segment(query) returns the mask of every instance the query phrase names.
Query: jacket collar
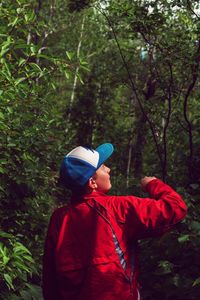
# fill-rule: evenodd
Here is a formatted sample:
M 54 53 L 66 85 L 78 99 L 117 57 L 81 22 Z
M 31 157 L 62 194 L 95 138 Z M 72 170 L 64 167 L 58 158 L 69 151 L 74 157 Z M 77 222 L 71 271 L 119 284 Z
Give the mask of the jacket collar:
M 87 198 L 91 199 L 89 198 L 100 197 L 98 196 L 102 197 L 106 197 L 108 196 L 104 193 L 97 191 L 93 191 L 92 193 L 88 194 L 84 194 L 82 195 L 83 199 L 89 199 Z
M 106 197 L 108 196 L 104 193 L 97 191 L 93 191 L 92 193 L 88 194 L 76 195 L 78 194 L 72 194 L 71 201 L 72 204 L 78 204 L 82 202 L 84 202 L 92 198 L 101 197 Z

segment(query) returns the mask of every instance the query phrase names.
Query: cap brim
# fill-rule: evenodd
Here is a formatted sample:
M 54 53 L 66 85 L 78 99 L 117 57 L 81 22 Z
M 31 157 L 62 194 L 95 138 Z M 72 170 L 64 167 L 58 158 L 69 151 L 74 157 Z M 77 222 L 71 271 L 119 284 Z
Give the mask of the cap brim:
M 103 144 L 97 147 L 95 150 L 96 151 L 99 153 L 99 158 L 98 167 L 104 163 L 112 154 L 114 150 L 114 149 L 113 145 L 109 143 L 104 143 L 106 144 Z

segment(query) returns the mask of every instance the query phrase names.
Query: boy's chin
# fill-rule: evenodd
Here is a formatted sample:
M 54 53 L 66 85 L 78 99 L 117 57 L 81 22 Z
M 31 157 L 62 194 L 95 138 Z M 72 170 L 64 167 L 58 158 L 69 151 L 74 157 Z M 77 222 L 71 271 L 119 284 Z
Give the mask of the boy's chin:
M 106 194 L 112 187 L 111 183 L 110 185 L 105 192 Z

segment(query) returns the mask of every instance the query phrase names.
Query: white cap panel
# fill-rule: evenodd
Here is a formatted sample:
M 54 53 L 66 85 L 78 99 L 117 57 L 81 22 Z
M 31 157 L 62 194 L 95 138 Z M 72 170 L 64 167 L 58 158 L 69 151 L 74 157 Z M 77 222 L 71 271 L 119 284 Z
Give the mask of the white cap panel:
M 97 168 L 99 160 L 99 153 L 97 151 L 88 149 L 81 146 L 78 147 L 74 149 L 65 156 L 70 157 L 71 157 L 82 160 L 90 164 L 94 167 Z

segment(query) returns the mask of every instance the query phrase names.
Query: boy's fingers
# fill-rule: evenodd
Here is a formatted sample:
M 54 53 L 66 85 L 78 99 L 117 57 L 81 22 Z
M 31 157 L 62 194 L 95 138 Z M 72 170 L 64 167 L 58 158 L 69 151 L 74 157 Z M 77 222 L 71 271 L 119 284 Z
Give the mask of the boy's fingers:
M 145 177 L 141 179 L 141 187 L 144 191 L 146 186 L 150 181 L 151 181 L 157 178 L 153 176 L 154 177 L 145 176 Z

